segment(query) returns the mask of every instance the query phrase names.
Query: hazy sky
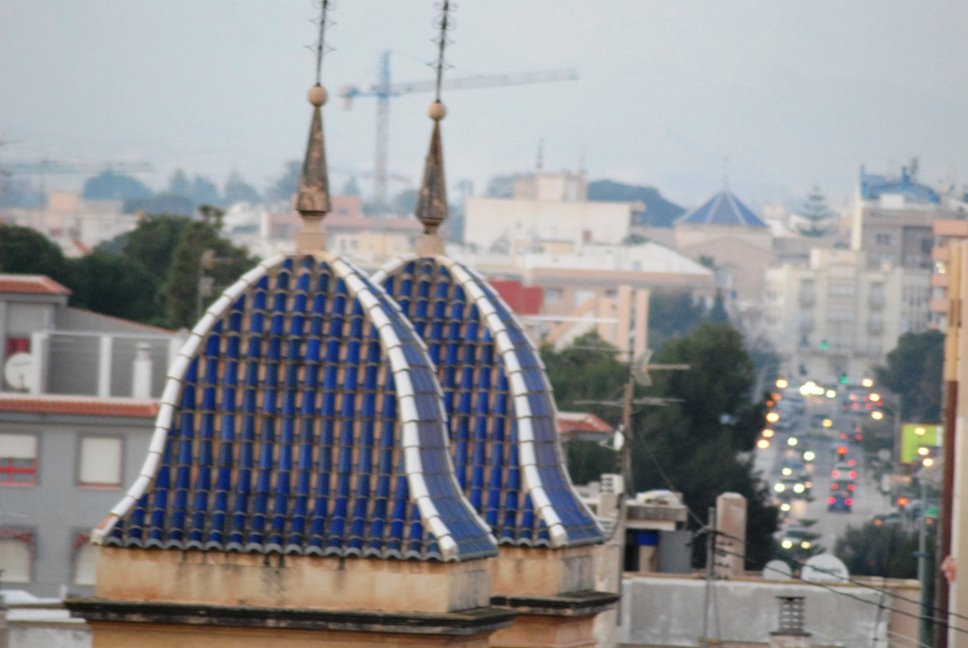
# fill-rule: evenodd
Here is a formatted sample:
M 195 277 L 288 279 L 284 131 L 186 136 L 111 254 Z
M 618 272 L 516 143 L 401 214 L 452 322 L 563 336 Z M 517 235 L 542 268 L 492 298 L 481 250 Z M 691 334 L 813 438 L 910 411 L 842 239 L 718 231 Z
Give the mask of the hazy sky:
M 836 205 L 852 192 L 860 164 L 876 171 L 896 169 L 912 155 L 920 156 L 923 181 L 968 182 L 968 2 L 892 0 L 463 0 L 456 11 L 447 77 L 574 68 L 581 78 L 577 82 L 456 91 L 446 94 L 445 151 L 449 180 L 473 179 L 479 193 L 490 175 L 533 169 L 538 142 L 544 140 L 545 168 L 576 168 L 583 153 L 590 176 L 652 185 L 686 206 L 696 205 L 723 185 L 723 157 L 729 156 L 729 186 L 754 205 L 779 199 L 795 203 L 816 182 Z M 159 172 L 143 179 L 160 188 L 177 167 L 222 181 L 233 168 L 261 188 L 282 172 L 284 161 L 302 156 L 310 114 L 304 95 L 313 78 L 314 4 L 308 0 L 4 0 L 0 5 L 0 138 L 23 141 L 0 148 L 0 160 L 151 161 Z M 434 1 L 424 0 L 336 0 L 323 78 L 333 97 L 324 113 L 330 166 L 372 169 L 375 143 L 375 101 L 362 98 L 347 112 L 334 97 L 343 84 L 365 85 L 376 80 L 380 51 L 393 50 L 392 77 L 399 82 L 432 77 Z M 390 171 L 418 180 L 431 124 L 424 113 L 431 96 L 413 94 L 391 100 Z

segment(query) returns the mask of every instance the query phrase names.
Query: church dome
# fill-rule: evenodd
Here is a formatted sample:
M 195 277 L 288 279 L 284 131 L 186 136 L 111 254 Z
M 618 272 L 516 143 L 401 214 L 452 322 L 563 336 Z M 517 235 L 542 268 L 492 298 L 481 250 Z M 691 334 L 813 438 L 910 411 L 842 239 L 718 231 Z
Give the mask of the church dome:
M 443 255 L 393 262 L 372 277 L 399 305 L 425 343 L 443 389 L 452 458 L 457 479 L 468 500 L 492 530 L 500 545 L 565 547 L 602 542 L 601 528 L 578 498 L 566 472 L 557 437 L 555 401 L 540 358 L 508 307 L 477 272 Z
M 348 262 L 319 252 L 277 258 L 261 263 L 226 290 L 197 323 L 169 375 L 148 456 L 136 482 L 95 532 L 95 542 L 108 546 L 462 561 L 496 555 L 496 546 L 488 529 L 464 498 L 451 470 L 440 387 L 421 340 L 385 293 Z
M 676 222 L 681 224 L 696 225 L 715 225 L 742 226 L 758 228 L 764 228 L 768 227 L 761 219 L 731 192 L 723 190 L 711 198 L 700 207 L 681 216 Z

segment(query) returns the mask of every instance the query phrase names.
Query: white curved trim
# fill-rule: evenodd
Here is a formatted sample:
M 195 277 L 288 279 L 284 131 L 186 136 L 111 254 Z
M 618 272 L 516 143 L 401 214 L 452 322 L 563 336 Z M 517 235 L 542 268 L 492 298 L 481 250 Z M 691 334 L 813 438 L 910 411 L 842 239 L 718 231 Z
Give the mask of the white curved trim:
M 519 461 L 526 491 L 530 495 L 536 512 L 548 527 L 552 546 L 556 548 L 569 546 L 569 535 L 542 482 L 534 446 L 534 437 L 531 421 L 532 414 L 528 400 L 528 391 L 516 350 L 508 333 L 508 328 L 501 319 L 491 300 L 501 300 L 500 295 L 489 296 L 476 282 L 487 283 L 480 273 L 448 257 L 441 256 L 436 258 L 463 287 L 466 295 L 473 300 L 477 306 L 481 321 L 487 327 L 495 341 L 495 348 L 503 360 L 518 427 Z M 538 360 L 550 404 L 552 419 L 555 424 L 557 420 L 557 405 L 537 350 L 528 338 L 525 342 Z M 583 506 L 565 469 L 565 459 L 556 433 L 555 449 L 560 469 L 576 501 Z M 525 330 L 520 321 L 510 308 L 502 300 L 502 305 L 520 332 Z M 586 507 L 586 513 L 591 520 L 596 521 Z
M 177 355 L 168 373 L 149 447 L 149 452 L 134 482 L 119 502 L 113 507 L 108 515 L 92 532 L 91 542 L 101 545 L 118 522 L 147 491 L 153 483 L 162 462 L 165 447 L 177 404 L 181 394 L 185 375 L 204 338 L 219 319 L 244 291 L 265 276 L 270 268 L 281 264 L 285 259 L 285 255 L 277 255 L 260 263 L 223 291 L 219 299 L 209 307 L 193 328 Z
M 393 376 L 397 394 L 397 420 L 400 427 L 399 437 L 404 457 L 404 469 L 408 480 L 410 499 L 416 503 L 425 529 L 430 530 L 437 542 L 443 561 L 456 561 L 460 559 L 459 544 L 431 498 L 423 472 L 417 429 L 418 414 L 414 392 L 410 378 L 410 366 L 402 349 L 402 343 L 373 291 L 380 291 L 394 309 L 394 313 L 410 331 L 413 338 L 426 353 L 426 343 L 416 332 L 410 320 L 405 317 L 394 299 L 384 292 L 377 278 L 386 278 L 386 270 L 392 269 L 398 263 L 406 263 L 409 259 L 392 262 L 364 282 L 359 278 L 367 276 L 346 260 L 339 258 L 330 264 L 345 279 L 348 290 L 358 300 L 377 329 Z M 455 493 L 459 496 L 467 513 L 476 521 L 483 532 L 487 533 L 496 549 L 497 543 L 489 527 L 465 498 L 457 480 L 449 448 L 449 438 L 444 424 L 446 417 L 441 388 L 435 371 L 430 371 L 431 377 L 437 389 L 436 407 L 441 426 L 440 431 L 448 475 Z

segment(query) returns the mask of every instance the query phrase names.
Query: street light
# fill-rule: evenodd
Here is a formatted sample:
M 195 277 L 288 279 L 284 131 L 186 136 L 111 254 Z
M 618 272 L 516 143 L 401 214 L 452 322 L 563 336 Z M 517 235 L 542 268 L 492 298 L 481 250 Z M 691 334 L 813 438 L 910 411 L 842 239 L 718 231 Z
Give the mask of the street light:
M 874 420 L 878 421 L 883 420 L 884 416 L 883 412 L 879 410 L 876 410 L 871 412 L 871 418 Z

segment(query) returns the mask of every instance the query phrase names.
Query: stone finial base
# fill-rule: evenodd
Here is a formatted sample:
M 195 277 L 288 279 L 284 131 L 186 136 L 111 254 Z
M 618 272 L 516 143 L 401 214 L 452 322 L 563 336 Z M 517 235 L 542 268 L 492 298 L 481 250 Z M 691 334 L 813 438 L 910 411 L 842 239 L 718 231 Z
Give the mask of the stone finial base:
M 416 254 L 420 257 L 432 257 L 444 254 L 444 241 L 437 232 L 429 234 L 423 234 L 416 240 L 415 247 Z
M 315 231 L 305 229 L 295 234 L 296 252 L 310 254 L 326 251 L 326 237 L 324 232 L 319 230 Z

